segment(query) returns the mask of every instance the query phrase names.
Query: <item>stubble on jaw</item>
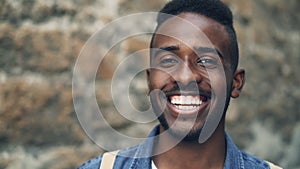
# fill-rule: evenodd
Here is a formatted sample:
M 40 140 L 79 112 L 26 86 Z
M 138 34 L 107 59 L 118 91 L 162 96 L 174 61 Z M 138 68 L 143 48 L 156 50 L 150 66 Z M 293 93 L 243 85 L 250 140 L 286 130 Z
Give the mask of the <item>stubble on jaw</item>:
M 193 141 L 197 141 L 199 137 L 202 130 L 202 126 L 198 127 L 200 128 L 189 127 L 191 126 L 185 127 L 189 129 L 183 129 L 180 131 L 175 131 L 175 130 L 171 128 L 166 119 L 164 114 L 162 114 L 162 115 L 158 117 L 158 119 L 161 125 L 164 130 L 165 131 L 169 133 L 172 137 L 176 139 L 180 139 L 180 141 L 184 141 L 188 142 Z M 184 120 L 186 119 L 182 119 L 180 120 Z

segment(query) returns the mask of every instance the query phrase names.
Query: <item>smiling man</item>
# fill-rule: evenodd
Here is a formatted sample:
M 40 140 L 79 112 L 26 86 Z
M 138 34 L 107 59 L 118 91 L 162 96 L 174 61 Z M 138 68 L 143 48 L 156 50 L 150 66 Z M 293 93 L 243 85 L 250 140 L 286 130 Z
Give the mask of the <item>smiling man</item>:
M 238 98 L 245 82 L 245 70 L 238 68 L 239 54 L 237 40 L 233 24 L 232 14 L 229 8 L 218 0 L 174 0 L 166 4 L 157 17 L 157 27 L 151 41 L 150 60 L 150 67 L 147 71 L 147 78 L 150 98 L 154 112 L 160 121 L 160 125 L 153 130 L 144 143 L 112 153 L 107 153 L 84 164 L 80 168 L 84 169 L 101 168 L 110 169 L 108 168 L 123 169 L 133 168 L 140 169 L 180 169 L 184 168 L 191 169 L 223 169 L 266 169 L 279 167 L 239 150 L 225 131 L 225 116 L 231 98 Z
M 215 124 L 211 131 L 215 130 L 227 108 L 230 96 L 234 97 L 238 97 L 244 83 L 244 70 L 236 68 L 237 63 L 236 48 L 230 46 L 231 40 L 225 27 L 216 21 L 208 17 L 190 12 L 183 12 L 169 19 L 170 15 L 162 16 L 159 18 L 169 18 L 160 24 L 152 41 L 152 48 L 158 50 L 151 53 L 151 68 L 148 72 L 149 90 L 157 89 L 163 92 L 158 92 L 151 95 L 151 100 L 155 112 L 165 112 L 159 117 L 163 130 L 168 130 L 173 135 L 182 136 L 186 135 L 183 140 L 193 140 L 199 137 L 206 122 Z M 212 121 L 208 121 L 209 114 L 215 116 Z M 166 107 L 163 111 L 159 105 L 164 105 L 161 103 L 166 103 Z M 224 117 L 221 122 L 223 126 Z M 169 128 L 170 124 L 174 127 Z

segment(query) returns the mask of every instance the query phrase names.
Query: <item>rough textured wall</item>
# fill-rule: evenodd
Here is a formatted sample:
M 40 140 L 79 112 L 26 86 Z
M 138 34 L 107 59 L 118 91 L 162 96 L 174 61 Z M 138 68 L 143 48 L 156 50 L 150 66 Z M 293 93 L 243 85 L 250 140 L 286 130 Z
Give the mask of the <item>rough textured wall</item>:
M 74 168 L 83 162 L 103 151 L 89 140 L 80 126 L 72 102 L 72 72 L 77 57 L 88 38 L 96 31 L 111 21 L 119 17 L 136 12 L 157 11 L 164 3 L 163 1 L 129 0 L 88 0 L 84 1 L 70 0 L 61 1 L 27 0 L 0 0 L 0 153 L 0 168 L 13 169 L 34 168 L 43 169 Z M 247 77 L 247 83 L 241 97 L 232 101 L 227 117 L 227 127 L 236 143 L 242 148 L 262 158 L 270 160 L 292 169 L 300 168 L 300 111 L 299 103 L 300 99 L 300 76 L 296 73 L 300 72 L 300 39 L 299 30 L 300 24 L 299 1 L 295 0 L 224 0 L 234 12 L 235 23 L 240 45 L 241 66 L 246 69 Z M 110 95 L 110 79 L 114 72 L 114 68 L 122 58 L 134 51 L 148 47 L 148 39 L 142 38 L 132 38 L 117 47 L 109 55 L 116 60 L 104 61 L 100 66 L 97 76 L 97 87 L 96 94 L 105 116 L 112 124 L 116 128 L 129 135 L 146 135 L 153 124 L 141 127 L 122 118 L 118 115 L 113 107 Z M 146 91 L 146 85 L 142 74 L 131 86 L 133 104 L 144 110 L 149 105 L 144 95 Z

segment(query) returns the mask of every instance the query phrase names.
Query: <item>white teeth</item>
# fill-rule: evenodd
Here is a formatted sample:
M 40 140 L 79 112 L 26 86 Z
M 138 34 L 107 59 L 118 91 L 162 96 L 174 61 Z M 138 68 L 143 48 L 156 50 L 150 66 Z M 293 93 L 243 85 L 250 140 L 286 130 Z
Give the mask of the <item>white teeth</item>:
M 188 104 L 190 102 L 189 98 L 183 97 L 182 103 L 184 104 Z
M 196 104 L 196 99 L 192 99 L 191 102 L 193 105 Z
M 201 101 L 199 96 L 171 96 L 170 99 L 171 103 L 175 105 L 185 105 L 184 107 L 188 107 L 187 105 L 201 105 L 202 103 L 202 99 Z
M 187 106 L 179 105 L 175 105 L 176 108 L 180 110 L 193 110 L 197 108 L 197 106 Z
M 190 104 L 188 103 L 192 104 L 194 103 L 192 103 L 194 99 L 193 99 L 190 97 L 186 97 L 186 103 L 184 104 Z

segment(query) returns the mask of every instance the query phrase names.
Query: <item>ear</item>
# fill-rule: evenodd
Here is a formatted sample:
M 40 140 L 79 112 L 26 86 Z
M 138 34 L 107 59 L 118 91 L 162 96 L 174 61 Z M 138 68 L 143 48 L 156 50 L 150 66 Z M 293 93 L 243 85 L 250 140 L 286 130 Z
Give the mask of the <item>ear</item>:
M 149 97 L 150 91 L 150 69 L 146 69 L 146 77 L 147 75 L 146 79 L 147 77 L 147 81 L 148 89 L 147 94 Z
M 232 86 L 231 96 L 232 98 L 236 98 L 239 97 L 240 94 L 245 83 L 245 70 L 243 69 L 237 69 L 234 74 Z

